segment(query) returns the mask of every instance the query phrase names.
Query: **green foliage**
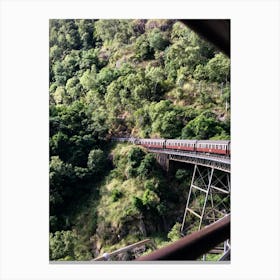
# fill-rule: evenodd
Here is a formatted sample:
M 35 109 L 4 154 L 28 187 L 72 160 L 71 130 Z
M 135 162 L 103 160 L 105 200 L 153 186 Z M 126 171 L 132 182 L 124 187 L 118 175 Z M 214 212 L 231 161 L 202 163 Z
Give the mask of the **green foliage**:
M 138 167 L 140 164 L 145 155 L 144 151 L 139 147 L 135 147 L 131 148 L 128 154 L 128 161 L 132 167 Z
M 74 248 L 77 237 L 76 236 L 72 231 L 58 231 L 53 234 L 52 232 L 50 235 L 50 258 L 51 260 L 55 260 L 62 259 L 67 257 L 68 260 L 74 260 Z
M 103 170 L 105 166 L 105 158 L 104 153 L 102 150 L 98 149 L 94 149 L 89 152 L 87 166 L 89 171 L 93 173 L 94 174 L 98 173 L 98 174 L 102 173 Z
M 158 103 L 150 105 L 150 116 L 152 123 L 152 132 L 159 133 L 161 137 L 166 138 L 176 138 L 180 136 L 182 127 L 183 127 L 183 122 L 184 114 L 180 107 L 173 106 L 169 100 L 163 100 Z
M 183 169 L 179 169 L 176 171 L 175 178 L 180 182 L 181 182 L 185 180 L 189 175 L 189 172 L 187 170 Z
M 142 177 L 148 177 L 155 168 L 156 164 L 156 160 L 153 154 L 146 154 L 140 165 L 137 170 L 138 174 Z
M 216 54 L 215 57 L 210 60 L 209 61 L 205 67 L 206 69 L 206 74 L 208 77 L 210 81 L 217 82 L 223 82 L 230 79 L 230 62 L 228 58 L 224 55 L 220 53 L 218 54 Z
M 197 66 L 194 72 L 194 77 L 198 80 L 207 80 L 211 82 L 219 82 L 217 83 L 228 81 L 230 80 L 230 60 L 222 54 L 218 52 L 213 58 L 209 60 L 205 66 L 201 65 Z
M 228 132 L 223 129 L 224 125 L 218 121 L 213 113 L 209 112 L 206 111 L 198 116 L 194 119 L 189 122 L 182 130 L 182 138 L 187 139 L 209 139 L 215 136 L 223 134 L 225 135 Z
M 145 209 L 144 206 L 144 204 L 141 198 L 134 196 L 133 197 L 133 206 L 141 212 Z
M 151 47 L 147 38 L 145 35 L 141 35 L 143 36 L 138 37 L 135 43 L 135 55 L 136 59 L 141 60 L 139 61 L 144 60 L 152 58 L 154 54 L 154 52 Z
M 174 242 L 175 241 L 179 240 L 181 237 L 180 233 L 181 225 L 180 223 L 176 222 L 175 224 L 169 232 L 168 235 L 167 235 L 170 240 Z
M 147 190 L 155 191 L 157 188 L 158 187 L 158 183 L 153 180 L 147 180 L 146 182 L 145 180 L 144 188 Z
M 144 192 L 142 200 L 143 204 L 144 205 L 148 208 L 146 209 L 155 208 L 157 206 L 160 201 L 160 199 L 156 193 L 155 192 L 148 189 Z
M 115 202 L 119 200 L 123 195 L 123 194 L 120 190 L 116 189 L 113 189 L 112 193 L 111 191 L 111 196 L 112 202 Z
M 50 260 L 84 260 L 88 260 L 92 258 L 91 254 L 88 249 L 88 248 L 83 245 L 79 239 L 79 237 L 76 232 L 72 231 L 57 231 L 54 233 L 50 233 L 50 239 L 49 243 L 50 253 Z
M 60 160 L 58 156 L 51 157 L 49 172 L 50 182 L 50 195 L 51 213 L 54 206 L 58 207 L 60 205 L 64 202 L 64 197 L 67 195 L 71 195 L 71 186 L 73 183 L 75 179 L 75 174 L 73 168 L 71 164 L 66 164 L 62 161 Z
M 154 28 L 149 34 L 148 39 L 151 47 L 156 50 L 164 50 L 167 46 L 169 43 L 168 39 L 165 37 L 164 33 L 161 32 L 158 28 Z
M 127 43 L 129 42 L 129 38 L 133 35 L 133 30 L 129 20 L 98 20 L 95 24 L 95 36 L 106 44 L 110 44 L 114 41 L 121 43 Z

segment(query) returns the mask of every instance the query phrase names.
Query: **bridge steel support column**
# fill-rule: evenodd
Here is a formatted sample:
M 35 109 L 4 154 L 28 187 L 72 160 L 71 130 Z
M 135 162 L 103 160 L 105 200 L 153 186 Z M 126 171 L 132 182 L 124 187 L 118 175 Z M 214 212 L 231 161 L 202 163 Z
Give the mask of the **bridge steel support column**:
M 191 189 L 194 183 L 195 174 L 196 174 L 197 165 L 195 165 L 194 168 L 191 184 L 190 189 L 188 195 L 187 201 L 184 214 L 183 220 L 181 228 L 181 232 L 183 232 L 184 228 L 185 221 L 188 210 L 188 208 L 190 200 L 191 193 Z
M 181 230 L 182 235 L 188 234 L 188 230 L 194 231 L 195 230 L 200 230 L 204 226 L 216 221 L 230 212 L 230 173 L 218 170 L 213 167 L 203 167 L 195 164 L 191 184 L 189 191 L 182 223 Z
M 200 221 L 198 230 L 200 230 L 202 225 L 202 222 L 205 212 L 206 203 L 208 199 L 208 197 L 210 190 L 211 185 L 213 176 L 214 168 L 211 168 L 211 173 L 209 177 L 209 181 L 207 190 L 205 198 L 203 207 Z
M 168 172 L 169 170 L 169 156 L 170 155 L 166 154 L 157 153 L 155 154 L 157 162 L 159 163 L 164 170 Z

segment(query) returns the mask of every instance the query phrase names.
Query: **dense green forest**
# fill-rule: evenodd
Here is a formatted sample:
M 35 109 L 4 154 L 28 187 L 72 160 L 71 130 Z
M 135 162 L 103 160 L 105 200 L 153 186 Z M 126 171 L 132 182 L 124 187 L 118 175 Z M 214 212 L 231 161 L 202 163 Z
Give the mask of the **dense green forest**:
M 148 153 L 143 148 L 127 144 L 117 144 L 110 141 L 110 137 L 129 135 L 145 138 L 220 139 L 230 139 L 230 60 L 213 46 L 203 40 L 179 21 L 173 20 L 50 20 L 49 29 L 49 37 L 50 49 L 49 53 L 50 165 L 50 260 L 89 260 L 101 254 L 149 237 L 159 246 L 177 238 L 187 192 L 186 187 L 189 183 L 191 170 L 180 168 L 168 175 L 158 166 L 153 155 Z

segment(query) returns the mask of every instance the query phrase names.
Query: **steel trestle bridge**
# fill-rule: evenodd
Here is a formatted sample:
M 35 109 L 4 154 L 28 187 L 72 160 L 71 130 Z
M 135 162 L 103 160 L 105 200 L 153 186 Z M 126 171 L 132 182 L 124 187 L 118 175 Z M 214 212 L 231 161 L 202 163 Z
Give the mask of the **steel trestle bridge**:
M 193 172 L 190 186 L 186 186 L 188 190 L 185 209 L 181 227 L 181 235 L 186 237 L 190 235 L 198 241 L 200 238 L 200 233 L 203 229 L 219 222 L 227 217 L 228 225 L 226 232 L 222 234 L 222 242 L 224 242 L 221 251 L 221 242 L 219 245 L 219 252 L 222 252 L 223 254 L 220 260 L 230 260 L 230 200 L 231 182 L 230 178 L 231 168 L 230 170 L 231 163 L 230 156 L 226 155 L 210 153 L 203 153 L 195 151 L 184 151 L 180 150 L 150 147 L 146 147 L 147 151 L 154 153 L 158 163 L 168 172 L 170 167 L 170 161 L 176 162 L 180 162 L 193 165 Z M 141 260 L 157 260 L 161 259 L 172 260 L 176 254 L 176 249 L 174 254 L 165 254 L 164 248 L 157 250 L 161 253 L 151 253 L 151 257 L 138 258 Z M 131 138 L 115 138 L 114 141 L 137 143 L 129 140 Z M 186 245 L 182 247 L 189 248 L 190 238 L 186 238 Z M 174 249 L 171 243 L 166 250 L 169 251 Z M 214 247 L 211 252 L 216 252 L 218 247 Z M 188 259 L 188 252 L 186 251 L 184 256 Z M 202 258 L 206 260 L 205 253 Z M 219 235 L 219 229 L 216 234 Z M 208 241 L 204 241 L 206 245 Z M 198 234 L 193 235 L 194 232 Z M 210 244 L 212 242 L 208 240 Z M 185 258 L 181 256 L 180 258 Z

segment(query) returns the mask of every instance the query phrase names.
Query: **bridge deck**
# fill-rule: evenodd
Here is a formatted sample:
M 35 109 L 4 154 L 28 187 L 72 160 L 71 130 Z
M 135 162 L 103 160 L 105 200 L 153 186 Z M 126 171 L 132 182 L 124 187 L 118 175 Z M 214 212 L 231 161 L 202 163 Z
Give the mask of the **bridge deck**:
M 221 155 L 216 155 L 218 156 L 203 153 L 185 152 L 172 150 L 147 148 L 149 151 L 154 153 L 161 154 L 165 154 L 169 156 L 169 160 L 179 161 L 194 164 L 196 164 L 208 167 L 212 167 L 226 172 L 230 172 L 230 166 L 231 162 L 230 157 Z

